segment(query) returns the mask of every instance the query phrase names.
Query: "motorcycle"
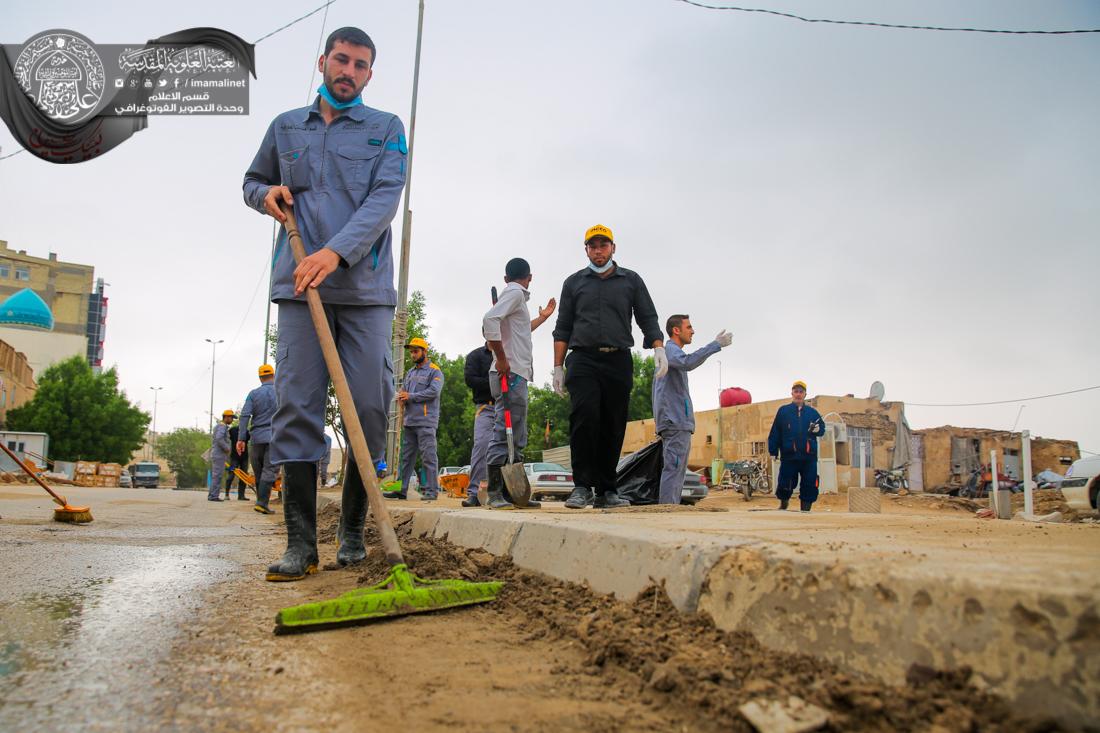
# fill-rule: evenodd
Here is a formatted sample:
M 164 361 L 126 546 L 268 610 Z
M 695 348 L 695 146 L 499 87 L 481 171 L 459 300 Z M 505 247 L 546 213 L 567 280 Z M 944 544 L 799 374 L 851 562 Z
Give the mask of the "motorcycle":
M 758 461 L 749 459 L 727 463 L 726 467 L 730 478 L 730 484 L 733 488 L 741 493 L 746 501 L 750 501 L 753 493 L 771 493 L 770 478 L 763 464 Z
M 957 490 L 956 495 L 960 497 L 972 499 L 979 499 L 987 497 L 992 484 L 992 472 L 988 464 L 983 464 L 973 471 L 965 484 Z M 998 472 L 997 479 L 999 489 L 1007 489 L 1013 493 L 1018 493 L 1022 491 L 1022 483 L 1005 474 Z
M 908 491 L 909 487 L 909 482 L 907 472 L 908 462 L 897 468 L 888 470 L 880 469 L 875 469 L 875 476 L 876 486 L 884 493 L 897 493 L 903 489 Z

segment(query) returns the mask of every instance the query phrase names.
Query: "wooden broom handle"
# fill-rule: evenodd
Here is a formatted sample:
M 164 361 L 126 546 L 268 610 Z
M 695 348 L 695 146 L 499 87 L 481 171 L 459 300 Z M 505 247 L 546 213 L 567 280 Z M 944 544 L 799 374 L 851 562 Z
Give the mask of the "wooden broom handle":
M 329 374 L 333 384 L 349 444 L 358 467 L 387 561 L 392 566 L 405 563 L 376 475 L 363 430 L 336 346 L 317 289 L 307 286 L 305 292 L 311 315 Z M 286 217 L 285 225 L 291 250 L 297 264 L 305 258 L 305 249 L 292 208 L 280 202 L 280 207 Z
M 50 494 L 54 501 L 63 507 L 67 506 L 67 500 L 56 493 L 44 482 L 40 478 L 37 474 L 30 470 L 16 454 L 9 449 L 1 440 L 0 443 L 0 449 L 19 465 L 21 469 L 39 484 L 44 489 Z

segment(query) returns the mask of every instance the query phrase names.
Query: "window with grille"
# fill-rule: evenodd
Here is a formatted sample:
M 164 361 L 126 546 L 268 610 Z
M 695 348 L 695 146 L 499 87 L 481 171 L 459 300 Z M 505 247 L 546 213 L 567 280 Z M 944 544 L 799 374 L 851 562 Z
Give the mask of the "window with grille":
M 11 269 L 9 264 L 5 263 L 0 263 L 0 277 L 5 278 L 9 278 L 11 275 Z
M 30 277 L 29 268 L 23 267 L 16 267 L 15 272 L 15 279 L 23 281 L 29 281 Z
M 759 455 L 763 455 L 766 451 L 766 443 L 761 441 L 757 441 L 752 443 L 751 453 L 755 456 Z
M 869 469 L 873 466 L 872 458 L 873 452 L 871 428 L 848 427 L 848 437 L 851 454 L 851 466 L 857 469 L 860 465 L 860 452 L 862 451 L 865 461 L 864 466 Z

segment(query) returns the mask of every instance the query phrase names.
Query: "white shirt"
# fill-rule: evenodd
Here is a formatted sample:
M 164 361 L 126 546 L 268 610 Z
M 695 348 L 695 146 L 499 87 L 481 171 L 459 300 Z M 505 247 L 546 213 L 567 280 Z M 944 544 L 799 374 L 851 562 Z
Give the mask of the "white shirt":
M 504 352 L 510 364 L 510 370 L 524 378 L 529 383 L 533 381 L 533 347 L 531 333 L 531 319 L 527 305 L 530 295 L 524 287 L 515 282 L 509 282 L 500 295 L 497 302 L 483 317 L 483 335 L 487 341 L 502 341 Z M 492 370 L 496 371 L 496 358 L 494 354 Z

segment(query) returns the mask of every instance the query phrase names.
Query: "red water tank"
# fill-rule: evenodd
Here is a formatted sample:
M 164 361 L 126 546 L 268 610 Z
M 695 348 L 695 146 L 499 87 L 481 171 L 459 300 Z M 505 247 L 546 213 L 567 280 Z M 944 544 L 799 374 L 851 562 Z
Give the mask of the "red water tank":
M 751 404 L 752 400 L 751 394 L 746 390 L 739 387 L 724 388 L 720 393 L 720 403 L 721 407 L 729 407 L 747 404 Z

